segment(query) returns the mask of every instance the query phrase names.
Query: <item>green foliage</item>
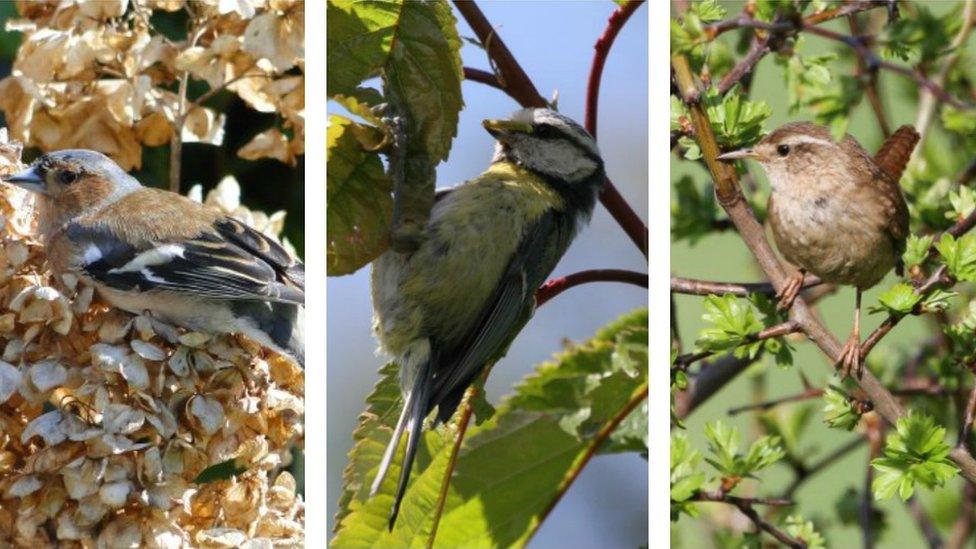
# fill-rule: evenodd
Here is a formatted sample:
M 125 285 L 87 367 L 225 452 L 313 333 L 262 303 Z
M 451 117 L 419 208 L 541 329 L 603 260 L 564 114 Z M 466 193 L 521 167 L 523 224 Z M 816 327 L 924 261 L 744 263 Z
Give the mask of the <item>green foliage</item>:
M 764 133 L 763 123 L 772 115 L 771 107 L 765 101 L 752 101 L 745 98 L 740 88 L 736 85 L 724 95 L 720 95 L 716 89 L 710 87 L 702 96 L 702 102 L 705 107 L 719 146 L 724 150 L 729 148 L 746 146 L 754 143 L 760 139 Z
M 961 187 L 958 191 L 954 191 L 949 194 L 949 200 L 952 206 L 952 212 L 947 212 L 945 216 L 954 222 L 958 221 L 966 217 L 976 209 L 976 191 L 969 187 Z
M 696 342 L 696 347 L 704 351 L 717 352 L 731 350 L 736 357 L 744 357 L 755 358 L 762 351 L 766 351 L 775 356 L 778 365 L 792 365 L 792 358 L 789 348 L 781 338 L 769 338 L 757 341 L 756 336 L 761 330 L 774 324 L 778 317 L 773 303 L 763 296 L 754 295 L 748 300 L 742 300 L 731 294 L 721 296 L 709 295 L 704 300 L 705 312 L 701 318 L 711 326 L 702 329 Z M 764 313 L 764 320 L 760 321 L 757 317 L 757 313 Z
M 706 24 L 720 20 L 725 17 L 726 11 L 716 0 L 693 1 L 684 15 L 681 22 L 672 19 L 670 23 L 670 38 L 672 54 L 688 54 L 694 62 L 700 64 L 703 53 L 703 43 L 706 38 L 703 27 Z
M 913 234 L 908 237 L 906 244 L 906 249 L 902 256 L 903 261 L 906 269 L 921 265 L 926 260 L 934 238 L 932 235 L 928 235 L 920 236 Z
M 674 241 L 685 239 L 692 243 L 711 232 L 718 216 L 718 207 L 716 203 L 713 189 L 709 184 L 700 188 L 690 176 L 684 176 L 674 183 L 671 206 L 671 234 Z
M 919 2 L 912 4 L 916 12 L 910 17 L 903 17 L 882 29 L 879 41 L 883 46 L 881 50 L 883 57 L 905 61 L 911 65 L 915 65 L 932 62 L 946 53 L 949 45 L 961 25 L 961 18 L 958 4 L 941 16 L 934 15 L 929 7 Z
M 815 121 L 830 127 L 835 138 L 841 138 L 846 131 L 852 109 L 861 101 L 862 89 L 856 78 L 833 71 L 830 64 L 838 59 L 837 54 L 830 54 L 803 56 L 798 54 L 779 60 L 780 64 L 784 66 L 784 75 L 788 93 L 790 111 L 793 115 L 802 110 L 812 113 Z M 797 43 L 797 50 L 802 46 L 802 40 Z
M 671 520 L 676 521 L 682 513 L 693 517 L 697 515 L 697 510 L 693 503 L 688 500 L 704 487 L 706 478 L 704 473 L 699 470 L 701 455 L 699 451 L 691 447 L 687 434 L 677 433 L 671 437 L 670 450 L 670 482 Z
M 556 361 L 541 365 L 500 404 L 492 417 L 468 428 L 450 484 L 437 535 L 438 546 L 523 546 L 534 532 L 542 511 L 566 488 L 563 484 L 570 471 L 583 465 L 582 458 L 598 441 L 597 435 L 647 388 L 647 310 L 626 314 L 598 332 L 593 339 L 559 354 Z M 384 376 L 368 400 L 369 406 L 354 434 L 355 442 L 344 478 L 337 533 L 332 545 L 338 547 L 426 545 L 456 434 L 454 423 L 425 432 L 396 527 L 389 533 L 386 526 L 400 460 L 396 459 L 378 494 L 370 499 L 367 492 L 399 412 L 398 369 L 391 363 L 380 372 Z M 646 456 L 647 407 L 638 405 L 598 449 L 605 452 L 638 452 Z
M 897 493 L 905 501 L 914 493 L 917 485 L 930 489 L 940 486 L 955 476 L 958 471 L 957 467 L 948 459 L 949 447 L 944 441 L 946 431 L 944 427 L 937 426 L 931 416 L 918 410 L 911 410 L 908 415 L 898 420 L 896 431 L 888 436 L 882 457 L 872 460 L 871 465 L 877 470 L 877 475 L 872 484 L 872 489 L 876 499 L 888 499 Z
M 886 310 L 891 314 L 900 315 L 908 314 L 912 312 L 917 304 L 922 301 L 922 296 L 914 291 L 914 289 L 911 285 L 904 283 L 896 283 L 878 297 L 882 308 L 872 308 L 872 312 L 878 312 Z
M 401 0 L 380 0 L 365 2 L 350 0 L 329 0 L 327 6 L 327 92 L 328 96 L 387 133 L 396 133 L 379 122 L 381 117 L 373 111 L 382 104 L 384 113 L 401 126 L 405 138 L 398 151 L 389 151 L 390 135 L 385 136 L 381 146 L 374 150 L 386 153 L 395 152 L 402 161 L 401 186 L 396 189 L 397 219 L 393 230 L 395 235 L 416 233 L 425 224 L 434 196 L 434 166 L 448 155 L 456 130 L 462 102 L 460 85 L 463 75 L 459 52 L 461 43 L 450 7 L 444 0 L 413 2 Z M 377 197 L 376 177 L 371 171 L 363 181 L 354 173 L 351 181 L 334 182 L 329 173 L 328 196 L 341 191 L 331 188 L 338 185 L 372 189 L 368 197 L 352 196 L 341 211 L 330 204 L 330 217 L 339 213 L 344 219 L 335 227 L 330 227 L 330 252 L 333 245 L 343 250 L 335 252 L 336 260 L 329 263 L 331 275 L 353 272 L 380 254 L 388 245 L 392 202 Z M 362 86 L 365 81 L 377 76 L 382 79 L 382 91 Z M 376 222 L 379 217 L 386 219 L 384 223 Z M 387 188 L 381 192 L 388 193 L 395 189 Z
M 969 281 L 976 281 L 976 235 L 968 233 L 957 239 L 949 234 L 944 234 L 936 246 L 937 251 L 941 254 L 943 261 L 951 275 L 958 280 Z
M 349 274 L 357 270 L 382 252 L 388 244 L 388 224 L 392 213 L 391 182 L 384 172 L 382 163 L 376 149 L 384 140 L 384 134 L 374 127 L 359 124 L 341 116 L 332 115 L 327 132 L 327 229 L 329 237 L 327 249 L 327 266 L 329 275 Z
M 787 517 L 785 531 L 794 538 L 804 542 L 807 549 L 824 549 L 826 545 L 824 538 L 817 532 L 813 523 L 805 520 L 801 516 L 792 515 Z
M 786 455 L 780 443 L 780 438 L 773 436 L 764 436 L 753 442 L 746 454 L 738 454 L 741 435 L 736 428 L 728 426 L 720 420 L 706 425 L 704 433 L 709 442 L 709 449 L 713 456 L 705 460 L 717 470 L 724 479 L 730 479 L 733 485 L 741 478 L 754 477 L 754 473 L 775 463 Z
M 843 429 L 849 431 L 853 430 L 860 420 L 862 415 L 860 410 L 856 407 L 854 402 L 843 392 L 830 385 L 825 390 L 823 396 L 825 404 L 823 409 L 824 415 L 824 421 L 829 427 L 837 429 Z

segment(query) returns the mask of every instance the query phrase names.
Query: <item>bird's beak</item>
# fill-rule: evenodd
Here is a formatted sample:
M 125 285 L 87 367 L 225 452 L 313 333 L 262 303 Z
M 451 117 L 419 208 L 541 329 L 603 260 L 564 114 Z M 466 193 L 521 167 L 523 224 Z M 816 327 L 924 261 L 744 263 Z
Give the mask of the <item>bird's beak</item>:
M 32 192 L 47 195 L 47 189 L 44 179 L 33 166 L 29 168 L 11 175 L 5 176 L 1 179 L 5 182 L 12 184 Z
M 719 155 L 717 159 L 724 161 L 730 161 L 742 159 L 754 158 L 758 157 L 756 153 L 752 148 L 745 148 Z
M 494 137 L 500 141 L 504 142 L 514 134 L 522 133 L 525 134 L 532 133 L 533 127 L 531 123 L 511 120 L 497 119 L 489 119 L 483 121 L 483 125 L 488 132 Z

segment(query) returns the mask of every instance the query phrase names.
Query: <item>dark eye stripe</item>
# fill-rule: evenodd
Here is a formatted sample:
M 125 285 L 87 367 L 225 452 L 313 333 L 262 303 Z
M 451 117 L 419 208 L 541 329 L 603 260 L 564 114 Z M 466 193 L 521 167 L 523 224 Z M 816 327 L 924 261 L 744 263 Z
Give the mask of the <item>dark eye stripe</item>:
M 567 141 L 591 160 L 598 163 L 602 163 L 602 159 L 598 153 L 594 151 L 590 145 L 591 139 L 582 128 L 577 126 L 574 129 L 578 131 L 567 131 L 562 128 L 552 124 L 543 122 L 534 124 L 534 135 L 542 139 L 551 140 L 562 140 Z

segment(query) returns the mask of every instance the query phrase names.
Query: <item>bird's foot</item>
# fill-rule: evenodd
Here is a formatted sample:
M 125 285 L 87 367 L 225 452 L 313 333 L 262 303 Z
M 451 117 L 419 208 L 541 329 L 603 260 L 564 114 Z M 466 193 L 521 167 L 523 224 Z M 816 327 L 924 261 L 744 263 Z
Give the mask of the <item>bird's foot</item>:
M 777 306 L 778 311 L 788 310 L 792 305 L 803 285 L 804 279 L 804 273 L 800 271 L 791 276 L 787 281 L 785 285 L 776 295 L 778 299 Z
M 835 365 L 839 372 L 842 379 L 848 377 L 853 373 L 859 380 L 863 373 L 863 362 L 861 358 L 861 345 L 857 334 L 852 334 L 843 348 Z

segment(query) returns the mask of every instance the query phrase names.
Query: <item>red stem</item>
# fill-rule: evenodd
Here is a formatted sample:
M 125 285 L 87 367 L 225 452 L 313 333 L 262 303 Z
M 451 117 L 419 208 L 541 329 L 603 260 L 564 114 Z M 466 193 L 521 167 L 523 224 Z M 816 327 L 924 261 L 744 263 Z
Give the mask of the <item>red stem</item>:
M 478 69 L 467 67 L 463 67 L 463 73 L 465 79 L 481 83 L 507 92 L 504 86 L 501 84 L 496 75 L 490 72 Z
M 468 23 L 497 67 L 498 73 L 495 80 L 504 91 L 524 107 L 548 107 L 547 103 L 473 0 L 454 0 L 454 5 Z M 648 254 L 648 230 L 637 214 L 623 198 L 608 178 L 600 194 L 600 199 L 602 203 L 646 258 Z M 597 43 L 594 63 L 600 62 L 600 73 L 615 36 L 629 16 L 619 16 L 621 12 L 632 13 L 644 0 L 632 0 L 628 4 L 617 9 L 610 18 L 607 28 Z M 593 110 L 595 120 L 596 98 L 588 93 L 586 112 Z M 481 82 L 480 76 L 466 71 L 465 76 Z M 604 37 L 609 37 L 609 41 L 603 43 Z M 594 73 L 591 69 L 591 87 Z
M 648 288 L 648 275 L 631 271 L 616 269 L 597 269 L 582 271 L 548 281 L 535 292 L 536 307 L 540 306 L 557 295 L 572 287 L 591 282 L 616 282 L 627 283 Z
M 588 80 L 584 124 L 585 128 L 595 137 L 597 136 L 598 101 L 603 69 L 612 46 L 621 29 L 631 16 L 642 4 L 644 0 L 632 0 L 618 8 L 611 14 L 606 28 L 594 46 L 595 51 Z M 646 258 L 648 254 L 648 229 L 608 178 L 600 194 L 600 199 L 602 203 Z

